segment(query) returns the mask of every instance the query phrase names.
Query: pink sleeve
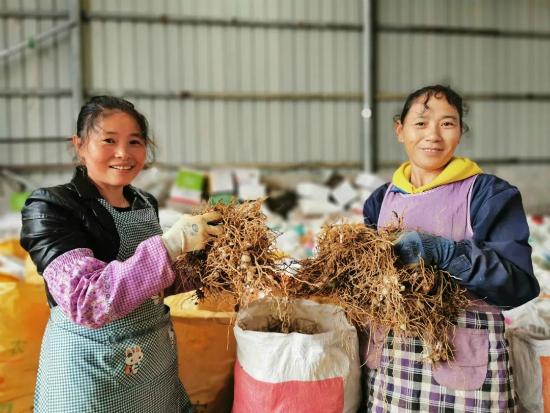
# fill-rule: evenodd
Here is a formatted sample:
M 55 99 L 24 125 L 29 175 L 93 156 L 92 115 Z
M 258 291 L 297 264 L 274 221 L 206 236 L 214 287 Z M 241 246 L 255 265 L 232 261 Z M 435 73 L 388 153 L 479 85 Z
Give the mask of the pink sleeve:
M 140 243 L 133 256 L 125 261 L 113 261 L 109 263 L 96 259 L 90 249 L 82 248 L 71 250 L 54 259 L 44 271 L 43 276 L 53 297 L 66 315 L 75 323 L 93 328 L 98 328 L 112 321 L 128 314 L 148 299 L 173 283 L 175 277 L 169 257 L 160 236 L 154 236 Z

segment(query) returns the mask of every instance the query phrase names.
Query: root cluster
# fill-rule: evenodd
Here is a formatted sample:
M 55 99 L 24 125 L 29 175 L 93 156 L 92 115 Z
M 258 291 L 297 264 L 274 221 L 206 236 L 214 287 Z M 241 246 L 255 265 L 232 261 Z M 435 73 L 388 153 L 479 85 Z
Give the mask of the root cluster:
M 361 328 L 380 328 L 396 337 L 418 337 L 424 340 L 426 352 L 423 356 L 429 361 L 452 359 L 452 349 L 447 330 L 455 321 L 460 310 L 466 308 L 468 301 L 463 290 L 445 273 L 423 265 L 405 268 L 399 266 L 391 244 L 398 235 L 399 228 L 395 227 L 379 232 L 359 224 L 333 224 L 324 226 L 318 237 L 318 244 L 315 257 L 299 261 L 298 270 L 293 271 L 283 263 L 282 256 L 275 248 L 276 234 L 266 226 L 266 217 L 261 211 L 261 201 L 238 204 L 208 206 L 203 212 L 215 210 L 223 216 L 224 234 L 212 240 L 203 251 L 182 255 L 175 263 L 176 271 L 184 288 L 202 285 L 196 292 L 199 297 L 215 297 L 229 293 L 239 306 L 246 306 L 257 298 L 267 296 L 276 297 L 279 304 L 273 312 L 273 320 L 266 325 L 266 331 L 290 332 L 295 331 L 315 331 L 312 327 L 303 328 L 292 321 L 287 313 L 289 300 L 313 296 L 322 297 L 342 307 L 350 321 Z
M 238 306 L 245 306 L 259 297 L 285 294 L 285 270 L 275 246 L 276 233 L 267 228 L 265 215 L 261 211 L 261 201 L 241 203 L 219 204 L 206 207 L 201 213 L 216 211 L 222 215 L 223 234 L 211 240 L 203 250 L 182 255 L 175 261 L 175 269 L 183 289 L 191 289 L 195 286 L 199 286 L 197 293 L 199 299 L 206 296 L 210 298 L 228 294 L 233 297 Z
M 266 324 L 260 328 L 254 328 L 254 331 L 267 332 L 277 332 L 287 334 L 291 332 L 295 332 L 303 334 L 308 334 L 312 335 L 320 332 L 319 328 L 313 321 L 305 319 L 292 319 L 290 324 L 286 324 L 279 316 L 271 316 L 266 320 Z M 241 323 L 240 326 L 243 330 L 248 330 L 248 329 L 245 323 Z
M 463 291 L 446 273 L 424 266 L 422 262 L 417 266 L 405 268 L 399 266 L 391 245 L 398 235 L 398 227 L 379 232 L 360 224 L 325 225 L 319 236 L 316 257 L 301 261 L 296 277 L 301 283 L 294 293 L 298 296 L 318 295 L 330 298 L 344 309 L 349 319 L 360 328 L 381 328 L 397 337 L 419 337 L 424 340 L 426 351 L 424 357 L 430 361 L 447 360 L 452 358 L 452 349 L 447 332 L 459 313 L 468 303 Z

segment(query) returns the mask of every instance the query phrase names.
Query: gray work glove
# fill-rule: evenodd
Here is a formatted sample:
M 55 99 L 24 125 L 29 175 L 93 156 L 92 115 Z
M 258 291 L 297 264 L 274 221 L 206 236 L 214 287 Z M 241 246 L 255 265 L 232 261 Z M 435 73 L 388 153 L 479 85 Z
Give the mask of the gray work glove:
M 446 270 L 452 260 L 455 249 L 455 242 L 443 237 L 415 231 L 403 232 L 394 243 L 394 250 L 398 257 L 401 264 L 405 265 L 416 264 L 422 259 L 426 265 L 435 265 L 441 269 Z

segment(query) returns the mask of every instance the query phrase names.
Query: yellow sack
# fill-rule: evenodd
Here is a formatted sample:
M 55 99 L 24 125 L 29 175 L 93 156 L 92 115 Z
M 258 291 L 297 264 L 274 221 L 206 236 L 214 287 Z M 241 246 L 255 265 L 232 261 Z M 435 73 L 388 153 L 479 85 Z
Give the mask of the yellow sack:
M 217 311 L 219 306 L 196 306 L 191 299 L 192 293 L 185 293 L 166 297 L 165 302 L 171 309 L 172 320 L 177 340 L 179 376 L 188 394 L 198 413 L 211 412 L 222 413 L 231 411 L 233 396 L 233 369 L 235 360 L 236 348 L 231 321 L 234 317 L 235 313 L 231 311 Z
M 25 280 L 20 280 L 8 274 L 0 274 L 0 316 L 2 321 L 0 325 L 0 412 L 18 413 L 23 412 L 31 412 L 42 336 L 49 316 L 49 312 L 42 278 L 37 273 L 32 261 L 27 257 L 25 264 Z M 12 248 L 16 253 L 11 255 L 18 256 L 19 252 L 13 243 L 8 244 L 0 243 L 0 253 L 5 254 Z
M 2 240 L 0 243 L 0 255 L 12 256 L 16 257 L 20 259 L 25 259 L 28 254 L 21 246 L 18 239 L 9 238 L 11 239 Z

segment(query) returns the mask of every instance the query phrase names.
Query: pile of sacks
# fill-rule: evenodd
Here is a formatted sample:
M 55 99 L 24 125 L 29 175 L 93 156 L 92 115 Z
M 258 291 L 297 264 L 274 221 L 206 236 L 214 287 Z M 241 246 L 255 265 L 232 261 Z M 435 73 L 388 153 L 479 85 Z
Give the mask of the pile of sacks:
M 49 311 L 44 292 L 43 279 L 37 274 L 36 269 L 16 238 L 11 238 L 0 241 L 0 312 L 2 319 L 0 326 L 0 411 L 15 412 L 32 411 L 34 387 L 38 365 L 39 354 L 42 337 L 49 315 Z
M 550 217 L 530 215 L 528 221 L 530 232 L 529 242 L 533 249 L 532 256 L 534 272 L 541 287 L 541 293 L 538 298 L 518 308 L 505 312 L 508 338 L 511 348 L 511 359 L 513 364 L 517 391 L 520 403 L 524 411 L 541 413 L 550 409 Z

